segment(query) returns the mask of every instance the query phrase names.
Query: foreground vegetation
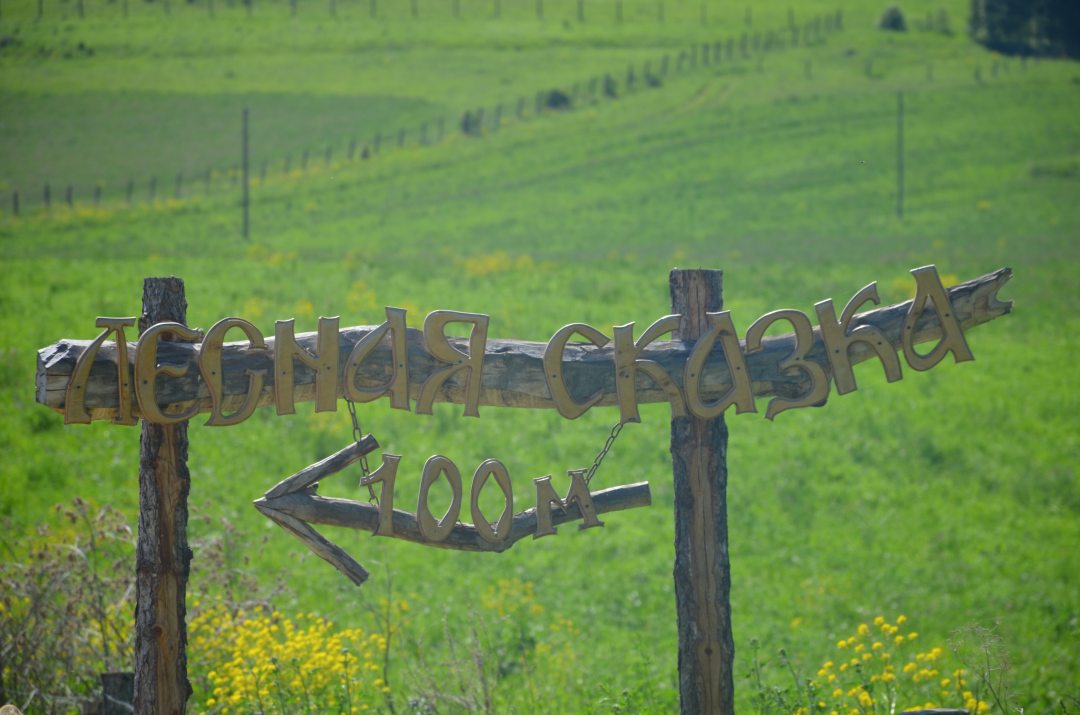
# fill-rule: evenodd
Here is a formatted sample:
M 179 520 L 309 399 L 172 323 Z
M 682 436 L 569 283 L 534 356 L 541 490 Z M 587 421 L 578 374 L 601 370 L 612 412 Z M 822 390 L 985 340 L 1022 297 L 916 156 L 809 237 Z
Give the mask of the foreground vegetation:
M 1034 712 L 1075 707 L 1080 615 L 1076 381 L 1067 370 L 1077 346 L 1080 134 L 1075 63 L 1005 61 L 938 30 L 886 35 L 873 29 L 876 5 L 845 6 L 845 29 L 823 43 L 666 76 L 661 86 L 518 121 L 477 139 L 454 132 L 436 147 L 407 146 L 371 162 L 333 160 L 260 183 L 254 193 L 252 240 L 241 241 L 236 192 L 223 190 L 128 208 L 120 198 L 0 216 L 1 444 L 0 509 L 7 521 L 6 568 L 32 564 L 29 552 L 79 535 L 57 532 L 51 506 L 80 495 L 91 515 L 106 504 L 135 521 L 137 431 L 109 425 L 71 426 L 33 402 L 34 351 L 63 337 L 92 337 L 95 316 L 136 314 L 142 276 L 172 274 L 186 278 L 190 324 L 206 327 L 225 315 L 242 315 L 270 333 L 275 319 L 296 317 L 299 329 L 313 329 L 318 315 L 342 315 L 343 324 L 375 324 L 385 304 L 407 307 L 412 325 L 435 307 L 488 313 L 492 336 L 544 340 L 565 323 L 646 323 L 667 312 L 666 270 L 686 265 L 724 268 L 726 300 L 740 329 L 767 310 L 847 297 L 873 279 L 887 304 L 910 295 L 909 269 L 930 262 L 959 280 L 1011 265 L 1016 313 L 969 333 L 976 363 L 944 365 L 889 386 L 872 364 L 858 368 L 859 391 L 767 422 L 758 415 L 731 416 L 729 503 L 739 706 L 751 712 L 865 706 L 859 687 L 884 708 L 892 681 L 904 684 L 900 705 L 942 704 L 999 707 L 974 670 L 956 675 L 982 646 L 1009 663 L 1006 703 Z M 677 703 L 668 412 L 653 406 L 625 430 L 596 478 L 602 487 L 649 479 L 655 505 L 608 518 L 604 530 L 568 530 L 497 556 L 453 553 L 326 529 L 374 574 L 360 591 L 255 512 L 249 502 L 281 478 L 347 444 L 352 433 L 346 412 L 315 414 L 303 407 L 287 418 L 264 411 L 236 428 L 191 430 L 193 578 L 191 665 L 197 711 L 393 708 L 398 712 L 550 712 L 654 712 L 671 712 Z M 254 14 L 222 5 L 210 32 L 206 18 L 178 5 L 167 22 L 134 12 L 129 27 L 94 17 L 34 23 L 32 8 L 4 3 L 0 25 L 22 48 L 0 56 L 1 117 L 36 127 L 59 106 L 86 117 L 85 134 L 63 127 L 65 140 L 110 147 L 106 157 L 64 151 L 63 172 L 97 179 L 175 170 L 168 146 L 197 147 L 205 135 L 188 120 L 162 143 L 157 124 L 132 122 L 118 142 L 102 116 L 120 92 L 181 117 L 283 91 L 289 101 L 266 107 L 287 127 L 309 107 L 414 120 L 417 101 L 449 116 L 496 100 L 507 82 L 534 90 L 620 70 L 712 32 L 695 27 L 692 11 L 662 27 L 642 19 L 601 27 L 532 20 L 411 23 L 405 16 L 373 26 Z M 440 452 L 464 466 L 499 457 L 517 483 L 591 463 L 616 414 L 594 410 L 572 423 L 542 412 L 482 410 L 477 421 L 446 405 L 427 418 L 363 405 L 359 417 L 387 451 L 403 455 L 400 493 L 413 493 L 425 457 Z M 376 667 L 333 683 L 320 705 L 299 706 L 314 681 L 287 671 L 290 649 L 318 650 L 308 636 Z M 40 134 L 0 146 L 8 186 L 56 171 Z M 894 650 L 893 681 L 883 665 L 841 685 L 839 647 Z M 905 92 L 907 194 L 903 220 L 895 215 L 896 91 Z M 242 632 L 255 660 L 235 667 L 269 676 L 252 690 L 227 670 Z M 91 59 L 36 53 L 34 44 L 77 43 L 99 48 Z M 754 5 L 754 24 L 785 24 L 786 5 Z M 321 486 L 324 494 L 356 497 L 355 476 L 338 475 Z M 345 118 L 315 131 L 319 142 L 346 141 Z M 746 23 L 741 9 L 717 10 L 720 28 Z M 282 129 L 274 160 L 304 146 Z M 945 11 L 959 31 L 966 3 L 949 3 Z M 938 13 L 939 4 L 911 3 L 910 16 Z M 383 73 L 358 73 L 361 60 L 382 62 Z M 23 539 L 48 522 L 52 535 Z

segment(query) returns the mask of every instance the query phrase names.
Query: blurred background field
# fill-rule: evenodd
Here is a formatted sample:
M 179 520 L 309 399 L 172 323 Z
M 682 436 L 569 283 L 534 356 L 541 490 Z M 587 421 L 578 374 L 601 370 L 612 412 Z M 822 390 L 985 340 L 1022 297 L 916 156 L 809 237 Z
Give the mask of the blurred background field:
M 137 430 L 104 424 L 70 426 L 33 400 L 35 351 L 64 337 L 92 338 L 96 316 L 137 314 L 143 276 L 180 275 L 187 282 L 189 324 L 205 328 L 224 316 L 241 315 L 272 335 L 274 320 L 296 317 L 298 330 L 314 330 L 319 315 L 341 315 L 343 325 L 376 324 L 386 305 L 407 307 L 411 326 L 437 308 L 487 313 L 492 337 L 546 340 L 566 322 L 645 325 L 668 312 L 667 273 L 674 266 L 724 269 L 725 301 L 741 331 L 766 310 L 845 300 L 875 279 L 885 304 L 911 296 L 910 269 L 932 262 L 955 282 L 1011 265 L 1014 313 L 967 334 L 976 362 L 938 367 L 889 385 L 871 363 L 856 368 L 859 391 L 776 419 L 730 414 L 729 495 L 737 690 L 741 711 L 768 711 L 768 686 L 795 691 L 780 648 L 803 678 L 826 680 L 818 671 L 859 624 L 904 614 L 927 650 L 975 624 L 995 631 L 1009 655 L 1011 692 L 1027 712 L 1048 712 L 1080 697 L 1080 486 L 1077 482 L 1077 290 L 1080 170 L 1080 68 L 1073 61 L 996 56 L 966 38 L 967 1 L 904 2 L 908 32 L 881 32 L 876 1 L 729 4 L 639 0 L 601 3 L 548 0 L 539 19 L 535 2 L 475 0 L 403 2 L 370 2 L 229 4 L 51 0 L 4 0 L 0 12 L 0 380 L 0 505 L 9 565 L 27 560 L 27 538 L 60 539 L 55 503 L 112 504 L 133 526 L 137 499 Z M 326 616 L 340 627 L 399 633 L 381 686 L 364 681 L 371 708 L 424 712 L 670 712 L 677 709 L 669 411 L 653 405 L 625 430 L 596 478 L 601 487 L 649 480 L 654 506 L 609 516 L 604 529 L 560 534 L 495 555 L 454 553 L 325 529 L 374 574 L 360 591 L 249 506 L 273 483 L 349 443 L 351 426 L 342 403 L 337 412 L 279 417 L 266 410 L 231 429 L 191 426 L 193 588 L 207 604 L 231 591 L 208 566 L 222 563 L 256 597 L 285 584 L 270 600 L 281 613 Z M 571 423 L 547 412 L 482 409 L 478 420 L 444 404 L 431 417 L 392 411 L 381 402 L 360 407 L 361 420 L 388 452 L 404 455 L 397 494 L 409 509 L 426 457 L 444 453 L 468 473 L 485 458 L 497 457 L 509 467 L 520 509 L 532 507 L 531 478 L 589 465 L 617 415 L 598 409 Z M 254 181 L 250 240 L 241 238 L 237 173 L 241 107 L 250 107 Z M 190 650 L 197 713 L 225 708 L 204 663 L 215 645 Z M 896 93 L 904 92 L 906 189 L 903 219 L 896 217 Z M 535 111 L 535 93 L 556 89 L 576 98 L 569 109 Z M 679 52 L 720 44 L 717 61 L 678 65 Z M 355 476 L 327 479 L 322 494 L 357 497 Z M 608 74 L 617 96 L 589 96 L 588 81 Z M 462 113 L 485 109 L 482 131 L 463 134 Z M 438 700 L 436 684 L 451 684 L 457 700 Z M 764 665 L 763 687 L 755 678 L 755 651 Z M 769 30 L 785 41 L 763 49 Z

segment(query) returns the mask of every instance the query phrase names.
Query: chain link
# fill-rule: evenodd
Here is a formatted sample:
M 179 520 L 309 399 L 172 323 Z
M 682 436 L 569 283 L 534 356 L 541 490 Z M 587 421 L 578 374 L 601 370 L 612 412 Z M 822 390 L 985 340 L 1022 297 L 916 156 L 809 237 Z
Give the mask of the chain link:
M 587 472 L 584 478 L 586 485 L 589 485 L 594 475 L 604 460 L 622 430 L 625 423 L 621 421 L 614 425 L 603 446 L 598 453 L 593 463 Z
M 346 400 L 347 406 L 352 423 L 353 438 L 357 444 L 363 439 L 363 432 L 356 411 L 355 404 L 350 400 Z M 363 480 L 370 476 L 370 469 L 366 453 L 359 461 Z M 369 503 L 378 506 L 378 499 L 375 493 L 374 486 L 370 484 L 368 485 L 369 497 Z

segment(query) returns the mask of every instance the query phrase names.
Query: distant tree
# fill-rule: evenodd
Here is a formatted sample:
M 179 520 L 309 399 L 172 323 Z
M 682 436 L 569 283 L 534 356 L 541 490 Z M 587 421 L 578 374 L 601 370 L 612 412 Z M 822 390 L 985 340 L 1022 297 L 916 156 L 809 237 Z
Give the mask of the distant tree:
M 878 21 L 878 28 L 883 30 L 903 32 L 907 30 L 907 26 L 903 12 L 898 5 L 891 5 L 885 9 Z
M 1080 58 L 1080 3 L 1075 0 L 972 0 L 969 22 L 969 32 L 974 40 L 994 50 L 1008 54 L 1066 55 Z

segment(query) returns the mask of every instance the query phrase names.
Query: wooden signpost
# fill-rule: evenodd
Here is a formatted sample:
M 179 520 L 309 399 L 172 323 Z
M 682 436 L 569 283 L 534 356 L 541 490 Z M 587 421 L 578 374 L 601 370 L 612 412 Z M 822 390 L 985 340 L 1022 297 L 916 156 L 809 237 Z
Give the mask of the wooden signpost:
M 464 416 L 479 416 L 479 407 L 547 408 L 571 420 L 595 407 L 617 407 L 620 424 L 639 421 L 638 404 L 664 402 L 670 405 L 676 529 L 675 587 L 679 634 L 679 680 L 683 713 L 732 713 L 734 700 L 726 498 L 726 411 L 758 413 L 755 397 L 769 397 L 763 416 L 770 420 L 787 410 L 825 404 L 833 382 L 839 395 L 858 389 L 851 365 L 876 357 L 890 383 L 902 378 L 901 358 L 916 371 L 929 370 L 951 353 L 956 362 L 973 359 L 963 331 L 1010 312 L 1012 303 L 997 300 L 997 292 L 1012 276 L 1007 268 L 946 289 L 932 265 L 913 270 L 915 297 L 907 302 L 858 313 L 867 303 L 878 304 L 876 283 L 859 290 L 838 313 L 832 299 L 815 304 L 818 327 L 800 310 L 776 310 L 757 319 L 740 338 L 730 313 L 722 310 L 720 271 L 676 270 L 670 274 L 671 310 L 635 337 L 635 323 L 612 327 L 608 333 L 580 322 L 564 326 L 546 344 L 488 338 L 488 315 L 439 310 L 426 315 L 422 331 L 406 327 L 406 311 L 388 307 L 381 325 L 340 329 L 339 318 L 319 318 L 318 332 L 296 335 L 293 320 L 278 321 L 271 339 L 241 317 L 224 318 L 204 332 L 184 326 L 182 313 L 162 322 L 141 321 L 138 342 L 132 347 L 124 331 L 136 324 L 136 318 L 97 318 L 101 334 L 94 340 L 64 340 L 38 351 L 37 401 L 63 413 L 67 424 L 106 420 L 131 426 L 141 417 L 145 429 L 173 429 L 204 413 L 208 426 L 230 426 L 246 420 L 257 407 L 273 405 L 279 415 L 294 414 L 296 402 L 315 401 L 315 412 L 336 410 L 340 398 L 355 403 L 387 398 L 391 408 L 430 415 L 434 401 L 462 404 Z M 360 483 L 378 494 L 377 503 L 323 496 L 315 492 L 320 482 L 379 448 L 373 435 L 357 436 L 354 444 L 278 483 L 254 505 L 359 586 L 369 577 L 362 564 L 314 530 L 313 523 L 345 526 L 437 547 L 501 552 L 523 538 L 554 535 L 559 524 L 580 520 L 579 528 L 602 527 L 601 514 L 651 504 L 647 482 L 592 492 L 588 483 L 594 469 L 568 469 L 570 485 L 565 497 L 556 492 L 549 476 L 530 475 L 536 506 L 515 514 L 513 481 L 503 463 L 489 458 L 474 470 L 468 498 L 468 524 L 461 519 L 466 497 L 460 467 L 439 454 L 419 466 L 389 453 Z M 180 679 L 155 691 L 179 694 L 180 708 L 136 701 L 137 712 L 182 712 L 187 687 L 185 669 L 162 667 L 171 658 L 183 663 L 183 587 L 172 584 L 171 615 L 158 614 L 159 650 L 148 666 L 140 657 L 135 678 Z M 420 470 L 421 481 L 415 513 L 395 508 L 398 465 Z M 427 492 L 439 478 L 448 481 L 454 497 L 446 515 L 436 519 L 428 507 Z M 480 509 L 480 495 L 490 480 L 502 492 L 504 507 L 494 522 Z M 186 570 L 185 550 L 149 565 L 140 546 L 140 569 Z M 793 326 L 791 334 L 765 338 L 766 329 L 780 321 Z M 445 335 L 451 322 L 469 326 L 467 339 Z M 160 623 L 179 614 L 179 632 L 162 632 Z M 140 531 L 163 528 L 140 517 Z M 242 342 L 224 342 L 233 330 L 243 334 Z M 933 341 L 928 353 L 916 346 Z M 186 465 L 176 469 L 186 481 Z

